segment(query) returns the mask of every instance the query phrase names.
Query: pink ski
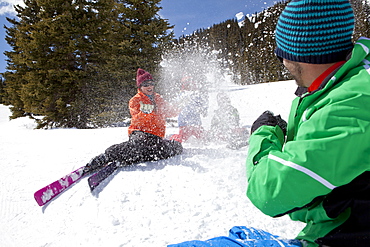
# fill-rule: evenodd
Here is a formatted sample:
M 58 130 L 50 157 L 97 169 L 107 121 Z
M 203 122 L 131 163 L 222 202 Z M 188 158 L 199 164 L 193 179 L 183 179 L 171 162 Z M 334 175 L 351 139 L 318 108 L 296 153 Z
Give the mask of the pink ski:
M 65 176 L 54 182 L 48 185 L 34 193 L 34 197 L 39 206 L 43 206 L 44 205 L 72 185 L 83 177 L 87 173 L 83 173 L 84 167 L 82 167 L 78 169 Z

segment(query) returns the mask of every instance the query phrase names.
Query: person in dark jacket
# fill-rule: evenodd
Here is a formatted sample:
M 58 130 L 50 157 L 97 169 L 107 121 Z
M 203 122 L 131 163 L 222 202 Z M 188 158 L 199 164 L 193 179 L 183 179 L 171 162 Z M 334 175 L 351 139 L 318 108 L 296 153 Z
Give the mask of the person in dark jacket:
M 138 92 L 129 102 L 129 106 L 131 117 L 131 123 L 128 129 L 129 140 L 125 142 L 111 146 L 103 153 L 92 159 L 86 166 L 86 171 L 98 169 L 113 161 L 119 161 L 122 166 L 126 166 L 134 163 L 164 159 L 177 155 L 182 153 L 183 149 L 181 143 L 174 140 L 164 140 L 166 125 L 166 118 L 173 117 L 178 114 L 178 110 L 167 103 L 159 94 L 155 92 L 155 83 L 150 73 L 144 70 L 139 68 L 137 72 L 136 83 L 137 81 Z

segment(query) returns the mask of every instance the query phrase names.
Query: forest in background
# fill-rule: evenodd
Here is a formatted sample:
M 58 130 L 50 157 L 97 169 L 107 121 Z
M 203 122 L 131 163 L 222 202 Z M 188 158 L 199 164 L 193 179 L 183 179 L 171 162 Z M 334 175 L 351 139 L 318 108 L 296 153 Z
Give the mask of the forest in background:
M 187 64 L 191 63 L 189 58 L 199 53 L 204 57 L 204 63 L 209 64 L 206 60 L 216 60 L 223 74 L 229 74 L 233 77 L 233 82 L 240 85 L 261 83 L 291 79 L 290 75 L 278 59 L 274 56 L 274 51 L 276 47 L 274 33 L 277 22 L 280 15 L 289 1 L 282 1 L 277 3 L 273 6 L 253 15 L 247 16 L 241 21 L 234 19 L 230 19 L 206 29 L 199 29 L 191 35 L 181 37 L 173 42 L 173 50 L 169 53 L 171 58 L 178 57 L 179 68 L 187 68 Z M 370 7 L 368 2 L 361 0 L 350 0 L 354 10 L 356 20 L 353 41 L 356 41 L 360 36 L 370 37 Z M 205 74 L 204 71 L 200 73 L 195 69 L 196 74 Z

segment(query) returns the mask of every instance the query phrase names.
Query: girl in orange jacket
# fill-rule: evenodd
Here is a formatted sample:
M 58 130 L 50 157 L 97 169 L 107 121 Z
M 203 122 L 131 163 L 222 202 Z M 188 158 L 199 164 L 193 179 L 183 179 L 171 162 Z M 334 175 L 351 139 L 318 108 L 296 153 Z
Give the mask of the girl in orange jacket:
M 167 140 L 163 139 L 165 135 L 165 121 L 167 117 L 174 117 L 177 113 L 176 109 L 172 108 L 154 89 L 155 85 L 151 74 L 139 68 L 137 72 L 136 83 L 137 81 L 138 92 L 129 102 L 130 113 L 132 117 L 130 126 L 128 127 L 129 140 L 125 142 L 111 146 L 105 152 L 92 159 L 86 166 L 87 171 L 98 169 L 113 161 L 118 161 L 124 166 L 135 163 L 165 159 L 182 153 L 183 149 L 181 143 L 173 140 Z

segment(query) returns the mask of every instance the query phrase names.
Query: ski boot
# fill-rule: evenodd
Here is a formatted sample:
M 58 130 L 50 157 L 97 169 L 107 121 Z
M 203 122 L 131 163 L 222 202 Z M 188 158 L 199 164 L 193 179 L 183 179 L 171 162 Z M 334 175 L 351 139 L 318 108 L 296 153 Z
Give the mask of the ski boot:
M 92 173 L 102 168 L 108 164 L 109 162 L 109 160 L 106 154 L 104 153 L 102 154 L 101 154 L 92 159 L 85 167 L 83 172 L 85 173 L 83 174 Z

